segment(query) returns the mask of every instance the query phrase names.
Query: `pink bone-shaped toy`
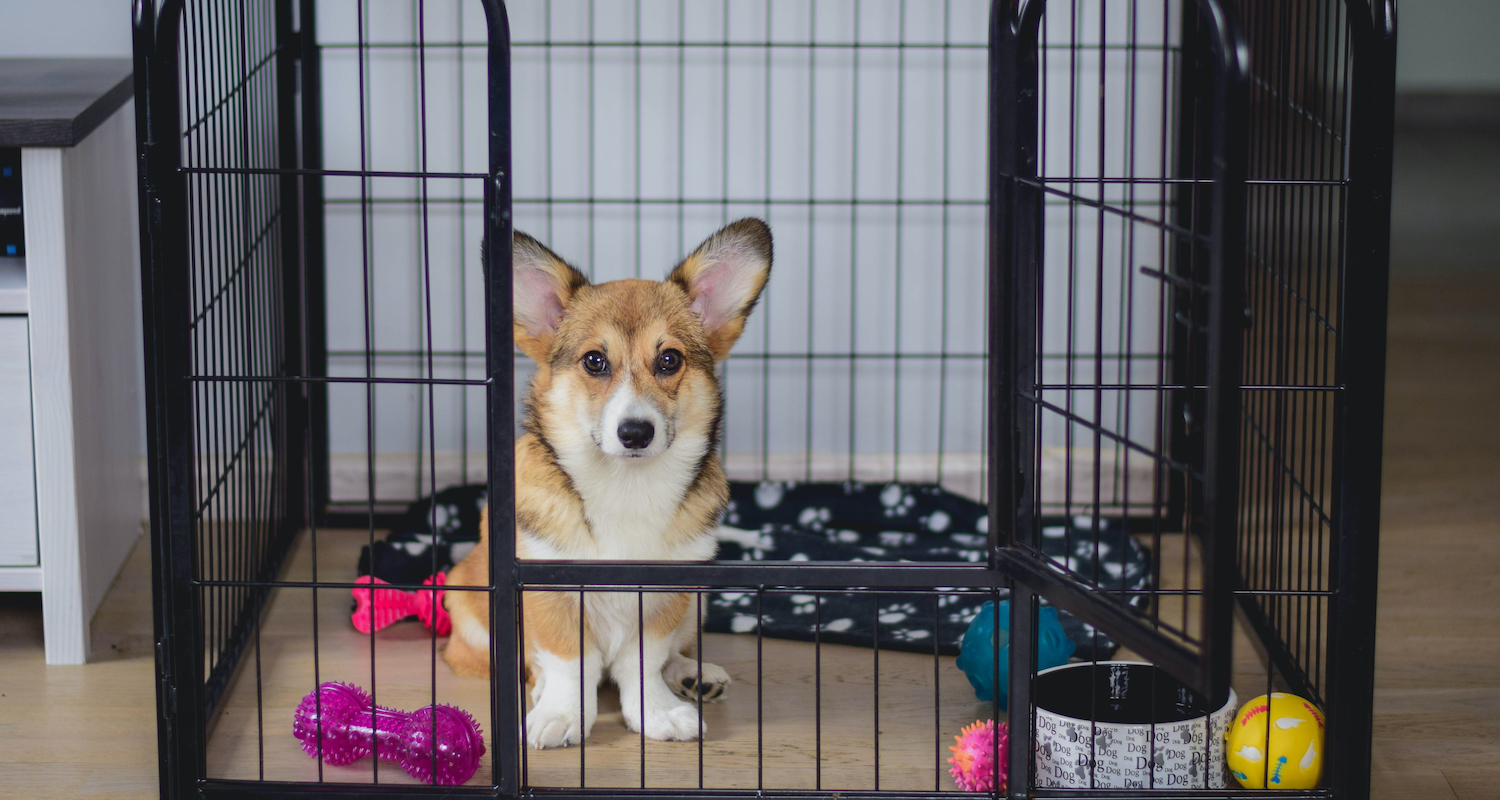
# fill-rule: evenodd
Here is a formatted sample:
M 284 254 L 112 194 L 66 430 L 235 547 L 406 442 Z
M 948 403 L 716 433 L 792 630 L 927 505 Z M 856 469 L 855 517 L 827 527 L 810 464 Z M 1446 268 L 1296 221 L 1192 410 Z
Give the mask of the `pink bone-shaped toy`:
M 445 591 L 441 589 L 434 590 L 406 591 L 392 588 L 384 589 L 352 588 L 351 593 L 357 604 L 350 621 L 361 634 L 380 630 L 398 621 L 414 615 L 420 618 L 425 627 L 434 630 L 440 636 L 447 636 L 451 630 L 451 621 L 442 602 Z M 358 584 L 390 585 L 385 580 L 363 574 L 354 581 Z M 447 573 L 439 572 L 423 581 L 424 585 L 441 586 L 445 584 Z
M 379 759 L 397 763 L 409 774 L 424 784 L 459 785 L 472 778 L 486 749 L 479 726 L 469 714 L 451 705 L 430 705 L 408 713 L 374 705 L 368 693 L 353 684 L 328 681 L 303 699 L 296 710 L 293 733 L 306 753 L 331 765 L 344 766 L 378 751 Z

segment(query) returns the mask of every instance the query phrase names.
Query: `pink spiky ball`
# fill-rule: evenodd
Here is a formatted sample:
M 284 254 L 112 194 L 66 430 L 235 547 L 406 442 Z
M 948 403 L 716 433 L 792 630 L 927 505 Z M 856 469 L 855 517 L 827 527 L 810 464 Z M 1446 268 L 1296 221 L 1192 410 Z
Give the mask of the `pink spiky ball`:
M 1008 763 L 1006 756 L 1008 745 L 1008 724 L 1004 722 L 998 723 L 998 744 L 996 740 L 997 727 L 993 719 L 976 722 L 963 728 L 960 735 L 955 736 L 956 744 L 948 747 L 953 754 L 948 760 L 951 774 L 960 790 L 989 792 L 995 790 L 997 781 L 999 791 L 1005 791 L 1007 784 Z

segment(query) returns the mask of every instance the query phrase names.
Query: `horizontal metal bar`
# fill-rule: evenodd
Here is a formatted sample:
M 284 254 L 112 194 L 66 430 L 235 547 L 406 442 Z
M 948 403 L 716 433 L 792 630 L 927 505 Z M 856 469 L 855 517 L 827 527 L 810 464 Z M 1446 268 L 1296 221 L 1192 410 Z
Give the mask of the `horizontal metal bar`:
M 987 567 L 949 563 L 892 562 L 659 562 L 525 561 L 515 564 L 516 582 L 530 586 L 667 586 L 724 589 L 750 589 L 792 586 L 823 589 L 981 588 L 1003 587 L 1006 576 Z
M 419 800 L 437 797 L 496 797 L 496 786 L 446 786 L 432 787 L 408 784 L 395 784 L 303 783 L 268 781 L 236 781 L 216 779 L 198 781 L 199 796 L 203 798 L 234 798 L 238 800 L 272 800 L 289 797 L 315 797 L 321 800 L 358 800 L 374 796 L 400 800 Z
M 762 572 L 778 569 L 789 570 L 797 578 L 786 585 L 767 586 L 764 575 L 755 575 L 738 585 L 712 586 L 684 585 L 677 574 L 680 570 L 703 565 L 691 562 L 653 564 L 671 572 L 675 578 L 670 582 L 643 581 L 622 583 L 611 578 L 608 582 L 568 580 L 526 584 L 523 589 L 527 591 L 676 592 L 688 591 L 711 592 L 730 590 L 762 590 L 772 593 L 801 591 L 808 574 L 823 574 L 810 571 L 809 567 L 840 565 L 844 562 L 750 562 L 725 562 L 729 567 L 751 566 Z M 847 579 L 840 579 L 840 589 L 901 593 L 911 591 L 927 594 L 957 594 L 985 592 L 997 584 L 993 582 L 971 582 L 967 585 L 914 585 L 922 582 L 906 581 L 891 583 L 883 575 L 877 580 L 865 580 L 864 584 L 850 585 Z M 368 588 L 369 584 L 358 584 L 346 581 L 231 580 L 199 579 L 192 582 L 194 586 L 306 589 L 345 589 Z M 1332 590 L 1263 590 L 1239 589 L 1232 592 L 1235 596 L 1256 597 L 1333 597 Z M 1175 589 L 1121 590 L 1105 589 L 1108 595 L 1120 597 L 1202 596 L 1204 591 Z M 544 566 L 579 565 L 589 570 L 640 566 L 636 563 L 596 562 L 545 562 Z M 484 592 L 499 588 L 494 586 L 444 585 L 443 590 Z M 379 587 L 418 592 L 432 587 L 426 585 L 382 583 Z M 914 566 L 932 568 L 954 566 L 950 564 L 928 564 L 900 562 L 903 568 Z M 874 564 L 890 565 L 894 562 L 859 562 L 851 566 L 869 567 Z M 523 572 L 538 562 L 518 562 Z M 984 569 L 977 567 L 956 567 L 972 573 Z
M 1063 391 L 1146 391 L 1207 390 L 1206 385 L 1146 384 L 1040 384 L 1035 389 L 1046 391 L 1056 390 Z M 1238 386 L 1242 391 L 1338 391 L 1344 387 L 1335 385 L 1326 386 L 1322 385 L 1310 386 L 1276 385 L 1255 384 Z M 1087 360 L 1080 356 L 1079 360 Z
M 1098 177 L 1076 176 L 1054 177 L 1041 176 L 1035 179 L 1042 183 L 1090 184 L 1117 184 L 1150 186 L 1213 185 L 1212 179 L 1152 177 Z M 1255 186 L 1320 186 L 1341 187 L 1347 185 L 1347 180 L 1337 179 L 1246 179 L 1245 184 Z
M 926 352 L 878 353 L 856 352 L 828 353 L 824 352 L 804 353 L 789 352 L 767 353 L 730 353 L 731 360 L 942 360 L 981 360 L 988 356 L 983 353 L 936 353 Z M 374 357 L 426 358 L 431 357 L 482 359 L 487 355 L 481 351 L 376 350 L 368 354 Z M 331 357 L 364 358 L 367 353 L 361 350 L 328 350 L 327 355 Z M 523 353 L 517 350 L 513 355 L 518 359 L 530 359 Z
M 578 40 L 512 41 L 511 48 L 638 48 L 787 49 L 962 50 L 987 51 L 986 43 L 852 42 L 709 40 L 620 40 L 598 41 Z M 331 50 L 364 48 L 368 50 L 389 49 L 459 49 L 488 47 L 485 41 L 441 41 L 437 42 L 319 42 L 318 48 Z M 1181 48 L 1175 45 L 1103 43 L 1099 44 L 1039 44 L 1038 48 L 1076 51 L 1158 51 L 1177 52 Z
M 669 206 L 686 205 L 723 206 L 733 205 L 756 206 L 867 206 L 984 207 L 988 201 L 981 199 L 923 198 L 733 198 L 644 197 L 525 197 L 512 199 L 515 205 L 664 205 Z M 477 197 L 420 197 L 397 196 L 371 198 L 337 197 L 325 198 L 325 203 L 331 205 L 380 205 L 384 204 L 419 205 L 482 205 L 484 199 Z
M 407 171 L 342 170 L 289 168 L 234 167 L 197 167 L 186 166 L 177 168 L 179 173 L 190 174 L 266 175 L 342 177 L 398 178 L 455 179 L 487 179 L 492 177 L 484 173 L 415 172 Z
M 303 376 L 214 376 L 188 375 L 185 379 L 192 382 L 220 382 L 253 383 L 259 382 L 278 383 L 337 383 L 382 384 L 455 385 L 466 385 L 483 386 L 489 384 L 489 379 L 456 379 L 357 377 Z
M 219 587 L 296 589 L 349 589 L 372 588 L 371 584 L 359 584 L 349 581 L 295 581 L 268 579 L 262 580 L 195 579 L 191 584 L 197 587 L 211 588 Z M 395 589 L 405 591 L 423 591 L 435 588 L 427 585 L 396 583 L 380 583 L 372 586 L 380 589 Z M 482 592 L 492 591 L 494 587 L 484 586 L 455 585 L 450 586 L 445 584 L 436 588 L 445 591 Z
M 1247 790 L 1234 787 L 1220 790 L 1204 789 L 1082 789 L 1038 788 L 1031 794 L 1032 798 L 1053 798 L 1073 800 L 1127 800 L 1169 797 L 1173 800 L 1273 800 L 1328 800 L 1334 796 L 1330 790 L 1289 791 L 1285 790 Z
M 1016 182 L 1037 188 L 1046 194 L 1061 198 L 1070 202 L 1110 213 L 1127 220 L 1147 225 L 1186 239 L 1207 244 L 1211 243 L 1211 237 L 1162 220 L 1143 216 L 1111 205 L 1113 201 L 1083 196 L 1072 192 L 1066 192 L 1035 179 L 1020 177 L 1012 177 Z
M 1109 632 L 1113 638 L 1190 686 L 1200 687 L 1205 676 L 1199 675 L 1199 655 L 1178 643 L 1163 638 L 1157 628 L 1141 614 L 1099 592 L 1097 587 L 1060 569 L 1050 561 L 1016 546 L 1000 550 L 1000 560 L 1004 571 L 1031 588 L 1057 608 L 1068 611 L 1084 621 Z
M 956 795 L 951 792 L 888 790 L 847 790 L 737 789 L 623 789 L 609 788 L 591 789 L 539 787 L 524 787 L 522 797 L 547 798 L 551 800 L 598 800 L 602 798 L 627 798 L 634 800 L 729 800 L 735 798 L 785 798 L 789 800 L 817 799 L 822 800 L 887 800 L 952 800 Z
M 1201 470 L 1196 469 L 1193 465 L 1178 461 L 1166 455 L 1155 452 L 1129 439 L 1125 436 L 1105 428 L 1100 424 L 1086 419 L 1064 408 L 1048 402 L 1027 391 L 1018 391 L 1017 396 L 1029 401 L 1043 409 L 1059 415 L 1073 423 L 1082 426 L 1143 455 L 1199 480 L 1203 478 Z
M 860 359 L 883 360 L 901 359 L 918 360 L 975 360 L 987 358 L 986 353 L 960 352 L 942 353 L 920 352 L 880 353 L 858 352 L 787 352 L 765 353 L 730 353 L 730 360 L 841 360 Z M 406 350 L 378 349 L 370 351 L 347 349 L 327 350 L 329 357 L 363 358 L 367 355 L 378 358 L 389 357 L 420 358 L 432 357 L 481 359 L 487 357 L 483 351 L 444 350 Z M 1163 360 L 1165 356 L 1160 353 L 1138 354 L 1107 353 L 1098 355 L 1090 353 L 1041 353 L 1038 358 L 1045 360 L 1095 361 Z M 1267 385 L 1263 388 L 1294 390 L 1304 387 Z M 530 358 L 521 351 L 514 351 L 513 356 L 518 359 Z M 1313 386 L 1306 389 L 1342 389 L 1342 386 L 1320 387 Z

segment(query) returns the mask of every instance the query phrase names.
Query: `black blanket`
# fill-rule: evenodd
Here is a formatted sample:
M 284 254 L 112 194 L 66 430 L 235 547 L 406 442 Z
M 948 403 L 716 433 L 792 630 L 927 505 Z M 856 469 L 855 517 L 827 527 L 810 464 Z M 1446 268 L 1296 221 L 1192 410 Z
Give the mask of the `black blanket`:
M 988 518 L 985 506 L 928 484 L 734 482 L 720 537 L 719 560 L 978 562 L 984 559 Z M 755 592 L 727 591 L 710 594 L 705 632 L 760 633 L 773 638 L 867 646 L 877 641 L 882 649 L 931 653 L 956 654 L 963 634 L 988 596 L 958 593 L 872 595 L 868 593 L 767 591 L 759 599 L 759 620 Z M 461 559 L 478 539 L 479 514 L 485 501 L 484 486 L 459 486 L 414 503 L 388 538 L 375 543 L 373 575 L 393 583 L 415 584 Z M 1148 553 L 1116 520 L 1100 520 L 1099 572 L 1106 589 L 1145 590 L 1152 586 Z M 1043 520 L 1041 540 L 1044 552 L 1086 575 L 1093 573 L 1094 537 L 1089 518 Z M 1058 616 L 1080 659 L 1109 659 L 1119 645 L 1066 611 Z M 371 554 L 367 546 L 360 556 L 359 574 L 371 573 Z M 1146 595 L 1133 595 L 1142 604 Z

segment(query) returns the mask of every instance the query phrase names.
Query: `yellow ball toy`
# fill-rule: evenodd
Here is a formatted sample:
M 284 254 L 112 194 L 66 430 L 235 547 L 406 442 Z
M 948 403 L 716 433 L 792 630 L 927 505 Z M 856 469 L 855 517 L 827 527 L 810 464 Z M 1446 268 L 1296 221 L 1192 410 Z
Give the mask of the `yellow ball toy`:
M 1227 734 L 1226 758 L 1229 768 L 1241 785 L 1248 789 L 1312 789 L 1318 785 L 1323 764 L 1324 722 L 1322 714 L 1312 703 L 1298 696 L 1278 692 L 1271 694 L 1269 702 L 1265 695 L 1254 698 L 1241 707 Z M 1270 724 L 1269 741 L 1266 735 Z

